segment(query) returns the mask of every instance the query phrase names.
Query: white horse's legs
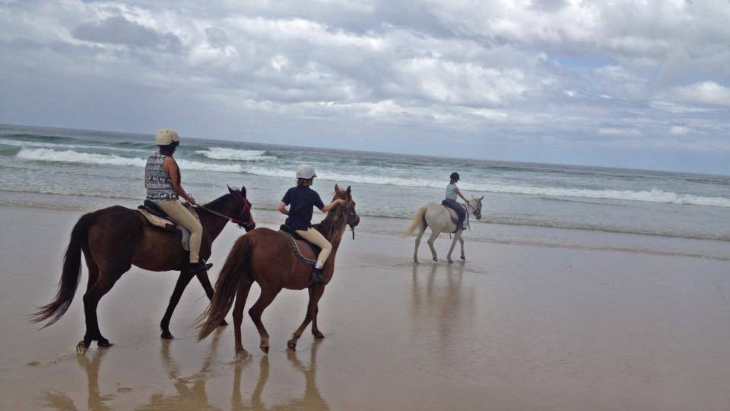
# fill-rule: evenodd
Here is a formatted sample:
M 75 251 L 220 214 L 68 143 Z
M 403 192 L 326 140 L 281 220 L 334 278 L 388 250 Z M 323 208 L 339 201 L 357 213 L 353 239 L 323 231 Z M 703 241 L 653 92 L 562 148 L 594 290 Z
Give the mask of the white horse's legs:
M 460 258 L 465 261 L 467 261 L 466 260 L 464 252 L 464 240 L 462 236 L 461 235 L 461 231 L 458 236 L 461 248 L 461 254 Z
M 437 259 L 437 255 L 436 251 L 434 247 L 434 242 L 440 233 L 440 231 L 436 231 L 432 226 L 432 233 L 427 242 L 430 248 L 432 253 L 433 261 L 438 261 Z
M 415 241 L 415 246 L 413 259 L 415 264 L 419 264 L 418 257 L 417 258 L 418 250 L 419 246 L 422 238 L 427 227 L 426 224 L 422 224 L 419 226 L 417 235 Z
M 462 231 L 458 230 L 455 234 L 454 238 L 450 247 L 449 251 L 447 255 L 447 259 L 448 263 L 453 263 L 451 256 L 456 244 L 457 240 L 459 240 L 461 236 Z M 463 255 L 463 250 L 462 252 L 462 257 Z M 463 248 L 463 244 L 462 242 L 462 246 Z

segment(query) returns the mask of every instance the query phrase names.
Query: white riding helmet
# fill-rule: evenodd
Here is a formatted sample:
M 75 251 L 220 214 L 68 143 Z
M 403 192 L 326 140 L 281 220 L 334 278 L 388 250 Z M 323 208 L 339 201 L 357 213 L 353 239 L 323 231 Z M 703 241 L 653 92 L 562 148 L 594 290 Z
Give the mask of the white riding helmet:
M 178 133 L 174 130 L 167 128 L 163 128 L 158 131 L 156 138 L 156 145 L 161 146 L 166 146 L 175 143 L 179 143 L 179 137 Z
M 303 164 L 299 166 L 298 167 L 296 174 L 296 178 L 299 179 L 310 179 L 317 176 L 316 175 L 315 170 L 313 166 L 308 164 Z

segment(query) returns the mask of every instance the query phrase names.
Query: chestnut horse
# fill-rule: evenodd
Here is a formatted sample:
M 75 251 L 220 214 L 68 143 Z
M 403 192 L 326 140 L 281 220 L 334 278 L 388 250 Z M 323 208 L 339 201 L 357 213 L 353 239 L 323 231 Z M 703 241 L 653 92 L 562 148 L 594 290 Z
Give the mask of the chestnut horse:
M 169 330 L 169 323 L 173 312 L 185 288 L 195 274 L 198 278 L 210 300 L 213 295 L 213 289 L 205 271 L 194 274 L 185 268 L 189 254 L 181 247 L 179 235 L 154 227 L 138 211 L 119 206 L 113 206 L 83 215 L 73 228 L 69 245 L 65 254 L 61 279 L 57 293 L 53 301 L 39 309 L 32 317 L 33 323 L 49 320 L 43 328 L 52 325 L 64 315 L 73 300 L 80 278 L 81 270 L 81 252 L 83 251 L 89 274 L 87 290 L 83 298 L 86 326 L 85 338 L 77 344 L 77 352 L 83 356 L 93 340 L 101 347 L 108 347 L 112 345 L 100 332 L 96 312 L 99 301 L 114 285 L 116 281 L 133 266 L 152 271 L 181 271 L 178 280 L 161 323 L 162 339 L 174 338 Z M 229 193 L 196 210 L 204 230 L 199 257 L 206 260 L 210 257 L 212 244 L 230 219 L 248 231 L 256 227 L 250 212 L 251 204 L 247 199 L 245 187 L 240 190 L 228 188 Z
M 309 294 L 309 302 L 304 320 L 287 344 L 289 349 L 295 350 L 297 341 L 308 324 L 312 321 L 312 333 L 317 340 L 325 337 L 317 327 L 318 302 L 325 289 L 325 283 L 313 283 L 310 278 L 313 267 L 300 261 L 287 240 L 281 233 L 265 228 L 260 228 L 240 237 L 233 246 L 217 280 L 214 295 L 209 306 L 199 319 L 197 339 L 201 340 L 210 334 L 225 317 L 231 308 L 235 298 L 235 306 L 233 310 L 236 355 L 240 358 L 246 358 L 248 354 L 241 344 L 241 325 L 245 303 L 251 286 L 254 281 L 258 283 L 261 289 L 260 297 L 248 312 L 260 333 L 260 348 L 267 354 L 269 346 L 269 336 L 261 320 L 263 312 L 283 288 L 297 290 L 308 288 Z M 343 191 L 335 184 L 335 194 L 333 200 L 339 198 L 346 201 L 328 212 L 326 218 L 320 223 L 313 226 L 332 244 L 332 251 L 322 271 L 329 282 L 334 274 L 336 254 L 347 225 L 354 229 L 359 223 L 360 219 L 355 210 L 355 202 L 352 198 L 350 187 Z

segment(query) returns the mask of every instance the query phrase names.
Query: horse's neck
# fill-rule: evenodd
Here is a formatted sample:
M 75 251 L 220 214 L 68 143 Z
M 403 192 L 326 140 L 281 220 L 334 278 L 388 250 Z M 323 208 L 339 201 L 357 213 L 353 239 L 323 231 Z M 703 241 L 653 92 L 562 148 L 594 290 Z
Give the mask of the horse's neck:
M 341 222 L 335 219 L 328 215 L 328 217 L 320 223 L 320 231 L 327 240 L 331 243 L 332 247 L 331 255 L 335 255 L 342 239 L 346 226 L 345 221 Z
M 202 210 L 199 214 L 204 231 L 210 236 L 211 242 L 216 239 L 223 229 L 228 222 L 228 219 L 211 213 L 206 211 L 207 210 Z M 229 213 L 225 210 L 222 211 L 214 210 L 224 215 L 229 215 Z

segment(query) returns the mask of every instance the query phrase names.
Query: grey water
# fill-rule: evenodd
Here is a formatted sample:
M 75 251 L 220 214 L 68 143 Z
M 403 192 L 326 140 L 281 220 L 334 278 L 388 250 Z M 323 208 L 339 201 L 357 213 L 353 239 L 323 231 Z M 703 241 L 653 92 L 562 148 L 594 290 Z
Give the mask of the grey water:
M 467 195 L 485 196 L 482 221 L 471 220 L 471 237 L 495 241 L 541 243 L 548 237 L 555 237 L 554 245 L 579 245 L 587 233 L 615 234 L 654 237 L 653 242 L 675 239 L 697 240 L 694 254 L 703 255 L 703 249 L 719 247 L 723 250 L 709 252 L 713 258 L 723 253 L 730 240 L 730 176 L 495 161 L 325 149 L 215 140 L 182 136 L 182 143 L 176 154 L 183 176 L 183 186 L 201 201 L 209 201 L 225 193 L 227 185 L 238 187 L 245 185 L 255 210 L 274 210 L 284 192 L 294 183 L 294 171 L 298 164 L 305 162 L 315 165 L 319 177 L 314 187 L 325 199 L 332 195 L 334 184 L 352 187 L 360 215 L 372 218 L 374 231 L 402 232 L 417 208 L 429 202 L 440 202 L 450 173 L 457 170 L 461 175 L 460 189 Z M 143 168 L 147 157 L 155 150 L 154 135 L 0 125 L 0 205 L 89 210 L 118 203 L 132 206 L 144 199 Z M 597 244 L 588 248 L 604 248 Z

